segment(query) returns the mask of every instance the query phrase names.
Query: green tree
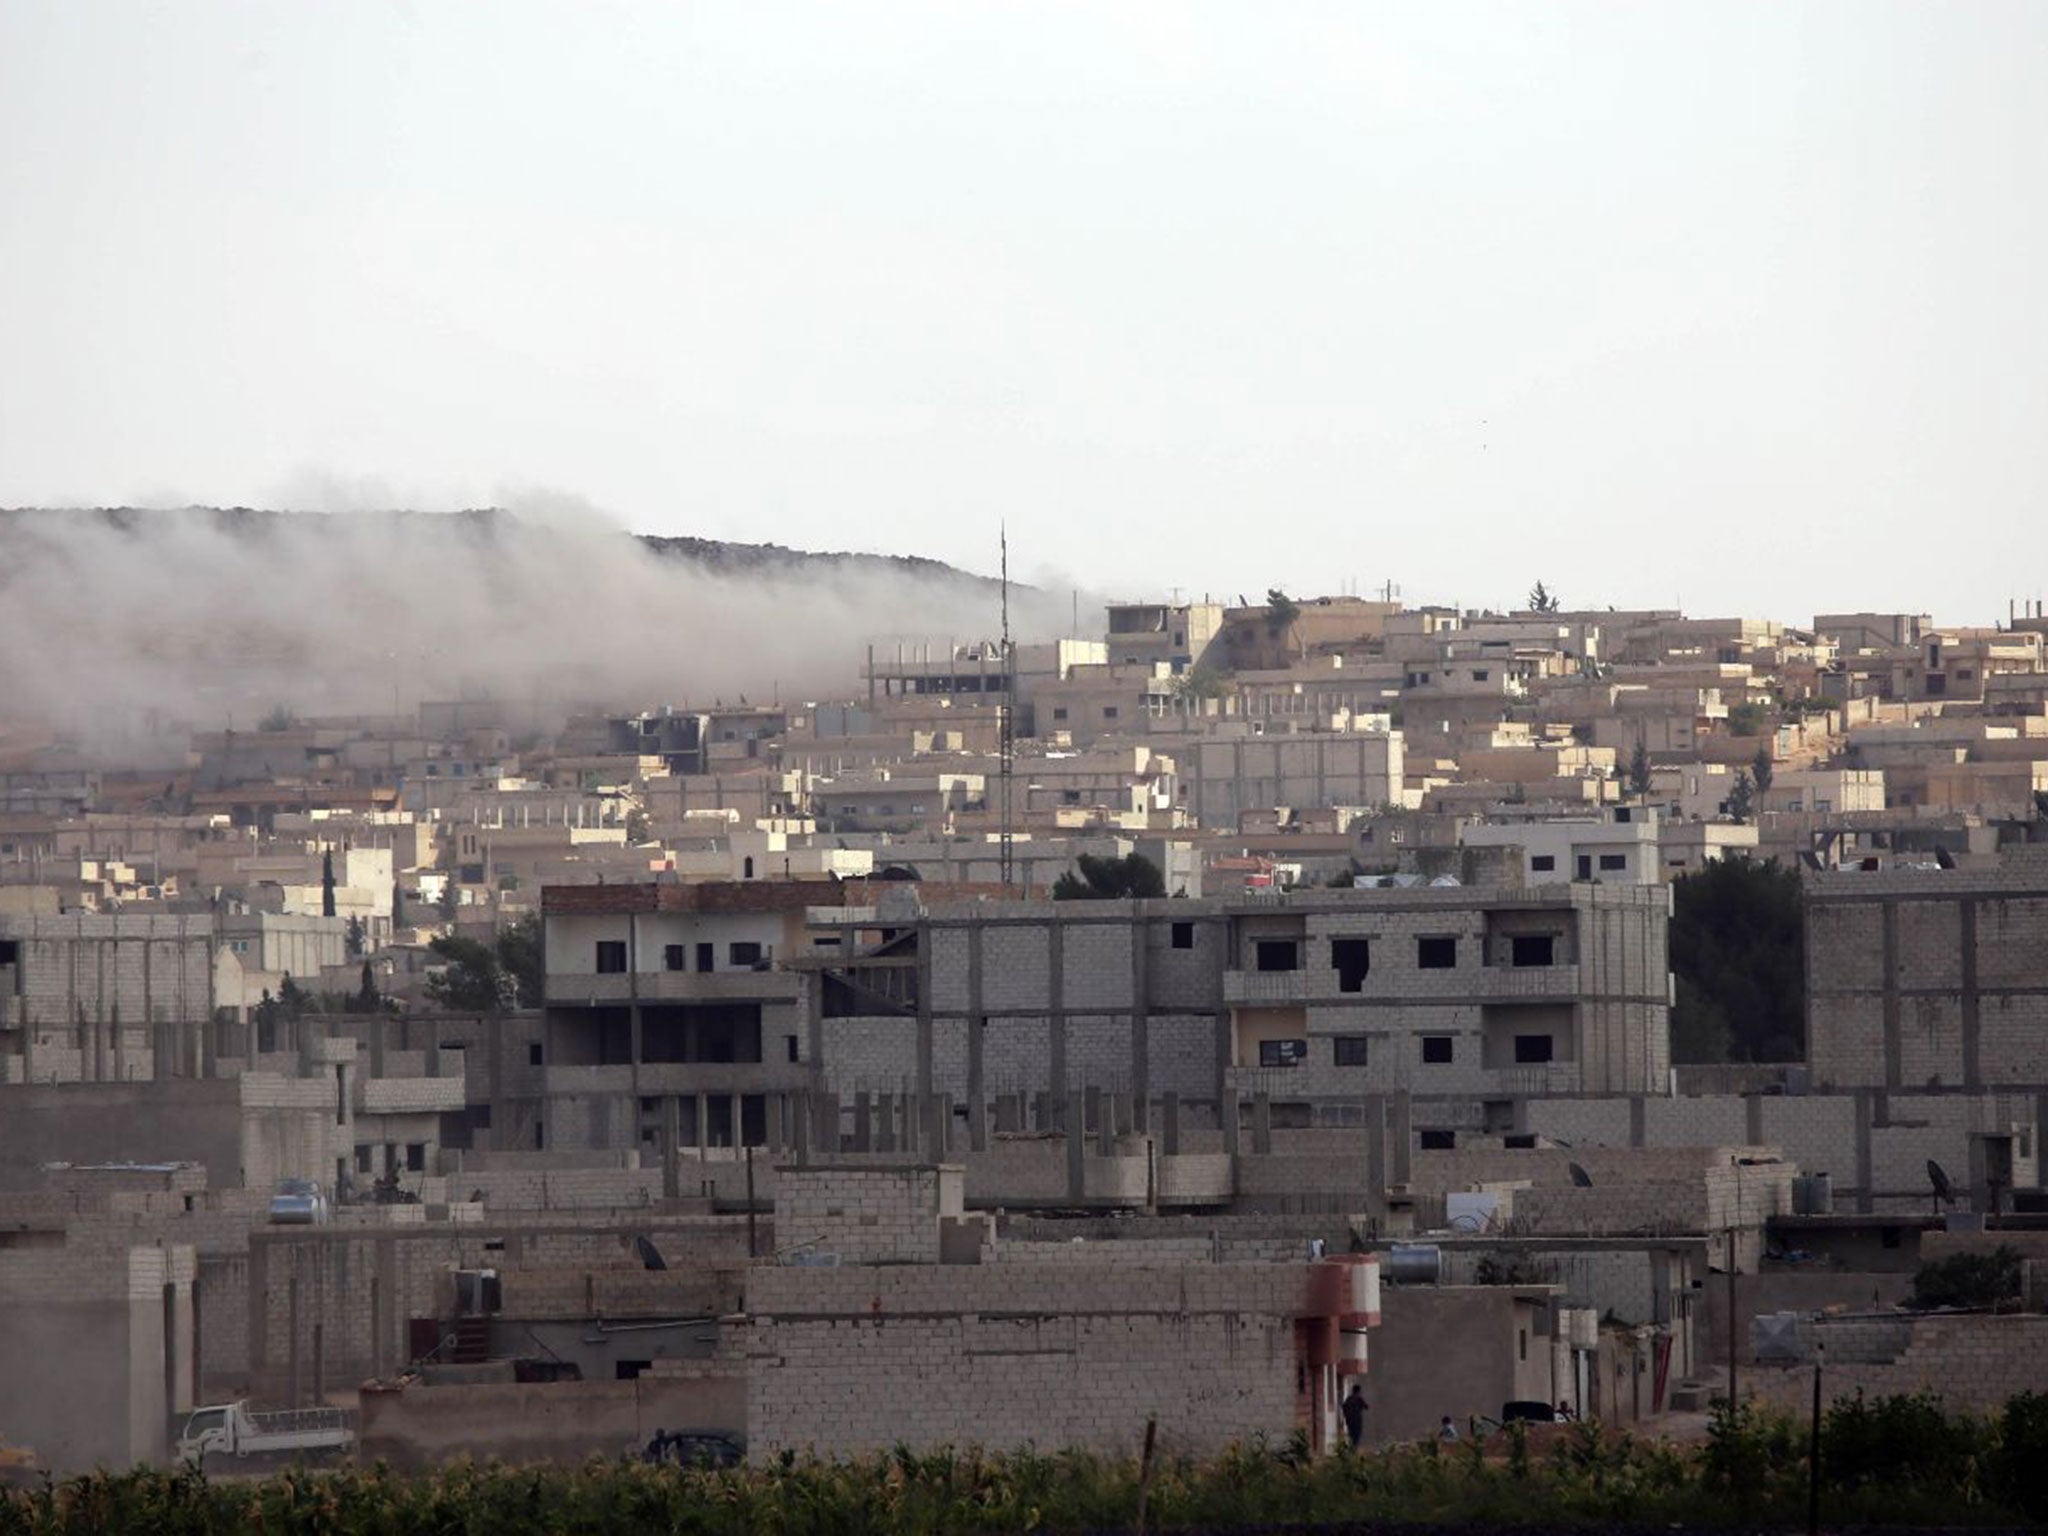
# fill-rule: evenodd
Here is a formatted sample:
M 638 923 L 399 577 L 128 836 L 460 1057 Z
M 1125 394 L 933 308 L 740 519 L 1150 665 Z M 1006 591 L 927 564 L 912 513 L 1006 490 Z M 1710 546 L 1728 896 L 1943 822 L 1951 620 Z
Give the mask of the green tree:
M 1267 591 L 1267 621 L 1270 632 L 1276 635 L 1285 634 L 1300 617 L 1301 607 L 1278 587 Z
M 1638 735 L 1631 754 L 1627 770 L 1627 786 L 1630 793 L 1640 800 L 1646 800 L 1652 788 L 1652 764 L 1645 737 Z
M 626 840 L 629 845 L 638 846 L 650 841 L 651 833 L 648 815 L 643 809 L 635 808 L 628 812 L 626 819 Z
M 310 997 L 295 981 L 290 973 L 285 973 L 281 981 L 277 1001 L 285 1016 L 294 1019 L 301 1017 L 309 1009 Z
M 444 881 L 437 905 L 438 914 L 443 922 L 452 922 L 456 915 L 459 904 L 459 887 L 455 875 L 451 872 Z
M 1673 883 L 1674 909 L 1669 931 L 1669 960 L 1677 991 L 1672 1017 L 1672 1058 L 1680 1064 L 1795 1061 L 1801 1059 L 1804 1037 L 1805 985 L 1803 912 L 1798 874 L 1776 863 L 1734 857 L 1713 861 Z
M 367 928 L 359 916 L 352 915 L 348 920 L 345 929 L 345 948 L 349 958 L 362 958 L 367 946 Z
M 1931 1310 L 1943 1307 L 1986 1308 L 2019 1298 L 2022 1282 L 2022 1262 L 2019 1253 L 2003 1244 L 1992 1253 L 1962 1252 L 1923 1264 L 1917 1272 L 1904 1306 L 1914 1310 Z
M 1751 761 L 1751 772 L 1756 792 L 1760 795 L 1768 791 L 1773 781 L 1775 764 L 1769 746 L 1760 744 Z
M 405 924 L 405 902 L 403 888 L 395 883 L 392 894 L 392 918 L 394 929 Z
M 1531 612 L 1538 613 L 1555 613 L 1561 611 L 1561 600 L 1556 594 L 1548 590 L 1544 583 L 1539 579 L 1528 593 L 1528 605 Z
M 1745 701 L 1730 707 L 1727 718 L 1729 735 L 1740 737 L 1753 737 L 1760 734 L 1768 720 L 1768 711 L 1762 703 Z
M 512 983 L 513 1003 L 522 1008 L 540 1007 L 544 993 L 545 968 L 540 920 L 537 914 L 530 914 L 504 927 L 496 936 L 495 949 L 501 973 Z
M 258 730 L 267 733 L 275 733 L 289 730 L 298 724 L 298 719 L 289 706 L 279 703 L 258 721 Z
M 323 850 L 322 863 L 322 915 L 330 918 L 337 915 L 336 900 L 336 880 L 331 850 Z
M 1231 691 L 1231 682 L 1226 673 L 1205 664 L 1196 664 L 1174 678 L 1170 685 L 1173 698 L 1183 703 L 1190 704 L 1226 697 Z
M 1062 874 L 1054 884 L 1052 895 L 1054 900 L 1144 898 L 1162 897 L 1166 894 L 1163 876 L 1158 866 L 1141 854 L 1134 852 L 1122 858 L 1079 855 L 1076 861 L 1076 871 Z
M 353 1006 L 357 1012 L 374 1013 L 383 1012 L 383 999 L 377 987 L 372 965 L 366 960 L 361 967 L 359 989 L 353 1000 Z
M 430 941 L 430 951 L 445 963 L 440 972 L 430 975 L 425 986 L 428 997 L 446 1011 L 497 1014 L 505 1009 L 506 983 L 495 948 L 475 940 L 444 935 Z
M 1747 767 L 1737 770 L 1724 806 L 1727 812 L 1738 825 L 1746 821 L 1753 807 L 1755 796 L 1755 787 Z

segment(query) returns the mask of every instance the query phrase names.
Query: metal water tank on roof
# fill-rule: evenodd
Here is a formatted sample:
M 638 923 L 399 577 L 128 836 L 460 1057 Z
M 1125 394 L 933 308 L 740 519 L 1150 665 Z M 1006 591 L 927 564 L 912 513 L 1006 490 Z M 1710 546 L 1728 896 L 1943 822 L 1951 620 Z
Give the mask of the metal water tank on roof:
M 1440 1283 L 1442 1275 L 1442 1252 L 1437 1245 L 1411 1244 L 1396 1244 L 1383 1256 L 1381 1272 L 1384 1279 L 1391 1284 L 1433 1285 Z

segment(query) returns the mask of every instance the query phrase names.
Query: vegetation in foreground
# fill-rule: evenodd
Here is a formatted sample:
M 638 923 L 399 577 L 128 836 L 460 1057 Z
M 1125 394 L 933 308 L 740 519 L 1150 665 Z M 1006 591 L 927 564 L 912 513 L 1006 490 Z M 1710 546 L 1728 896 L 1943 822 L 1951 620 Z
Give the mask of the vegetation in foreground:
M 1142 1486 L 1138 1462 L 1088 1454 L 898 1453 L 840 1464 L 788 1458 L 760 1468 L 686 1469 L 594 1460 L 578 1469 L 456 1464 L 416 1477 L 377 1467 L 320 1472 L 295 1469 L 261 1481 L 212 1482 L 195 1469 L 100 1474 L 0 1495 L 0 1533 L 161 1532 L 475 1533 L 479 1536 L 596 1532 L 777 1533 L 1108 1531 L 1135 1529 Z M 1807 1512 L 1807 1427 L 1792 1418 L 1747 1409 L 1717 1417 L 1704 1444 L 1678 1445 L 1572 1425 L 1539 1455 L 1517 1424 L 1485 1440 L 1313 1458 L 1300 1440 L 1240 1447 L 1201 1462 L 1161 1459 L 1144 1491 L 1147 1529 L 1219 1531 L 1242 1527 L 1404 1523 L 1514 1527 L 1803 1528 Z M 2005 1525 L 2048 1519 L 2048 1394 L 2023 1394 L 1990 1418 L 1947 1411 L 1928 1395 L 1839 1402 L 1824 1417 L 1822 1518 L 1827 1525 Z

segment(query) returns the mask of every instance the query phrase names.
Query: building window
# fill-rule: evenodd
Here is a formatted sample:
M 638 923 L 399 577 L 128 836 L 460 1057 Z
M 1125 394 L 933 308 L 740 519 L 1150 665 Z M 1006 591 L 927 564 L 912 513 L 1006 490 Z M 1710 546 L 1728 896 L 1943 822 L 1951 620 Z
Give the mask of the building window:
M 686 947 L 681 944 L 670 944 L 663 947 L 664 969 L 674 972 L 684 971 L 686 967 Z
M 1514 967 L 1547 967 L 1555 964 L 1555 936 L 1547 934 L 1532 935 L 1513 935 L 1511 943 L 1511 960 Z
M 1488 669 L 1475 669 L 1472 674 L 1473 681 L 1480 683 L 1488 682 L 1490 673 Z
M 1170 928 L 1170 945 L 1173 949 L 1188 950 L 1194 948 L 1194 924 L 1190 922 L 1173 922 Z
M 355 1167 L 357 1172 L 366 1174 L 373 1171 L 372 1154 L 372 1147 L 368 1144 L 357 1144 L 354 1149 L 355 1159 Z
M 528 1058 L 530 1066 L 538 1067 L 544 1064 L 544 1050 L 542 1042 L 530 1042 L 528 1046 Z
M 1267 1039 L 1259 1042 L 1259 1063 L 1262 1068 L 1292 1067 L 1306 1059 L 1307 1043 L 1302 1039 Z
M 1515 1061 L 1519 1064 L 1538 1064 L 1551 1062 L 1554 1058 L 1554 1038 L 1548 1034 L 1517 1034 L 1514 1040 Z
M 696 946 L 696 968 L 698 972 L 708 973 L 715 969 L 715 944 L 708 942 L 699 942 Z
M 1338 938 L 1331 941 L 1331 963 L 1337 973 L 1339 991 L 1353 993 L 1362 991 L 1364 980 L 1369 971 L 1369 940 L 1362 938 Z
M 625 941 L 598 941 L 595 946 L 596 955 L 595 970 L 601 974 L 624 973 L 627 968 L 627 954 Z
M 1425 1129 L 1418 1132 L 1419 1148 L 1426 1151 L 1451 1151 L 1456 1149 L 1455 1131 L 1436 1129 Z
M 1420 937 L 1417 941 L 1417 964 L 1419 969 L 1447 969 L 1457 967 L 1456 937 L 1438 936 L 1434 937 Z
M 1105 706 L 1102 711 L 1104 720 L 1113 720 L 1119 717 L 1119 710 L 1117 706 Z
M 1066 707 L 1055 707 L 1052 712 L 1052 719 L 1057 722 L 1068 720 L 1068 711 Z
M 1554 872 L 1556 865 L 1555 855 L 1532 855 L 1530 862 L 1532 872 Z
M 1421 1039 L 1421 1059 L 1424 1064 L 1451 1064 L 1454 1060 L 1453 1037 L 1448 1035 L 1423 1035 Z
M 1364 1035 L 1339 1035 L 1333 1037 L 1334 1065 L 1342 1067 L 1362 1067 L 1368 1065 L 1368 1037 Z
M 736 941 L 729 944 L 729 960 L 732 967 L 739 968 L 752 968 L 759 964 L 763 957 L 763 949 L 761 943 L 750 941 Z
M 1255 968 L 1261 972 L 1289 972 L 1299 969 L 1299 943 L 1293 940 L 1256 940 L 1255 945 Z
M 1599 868 L 1604 871 L 1618 871 L 1627 869 L 1627 858 L 1625 854 L 1613 853 L 1604 853 L 1599 856 Z
M 795 1035 L 786 1036 L 787 1060 L 792 1063 L 799 1062 L 799 1037 Z
M 426 1166 L 426 1143 L 407 1143 L 405 1149 L 405 1167 L 407 1171 L 418 1172 L 424 1171 Z

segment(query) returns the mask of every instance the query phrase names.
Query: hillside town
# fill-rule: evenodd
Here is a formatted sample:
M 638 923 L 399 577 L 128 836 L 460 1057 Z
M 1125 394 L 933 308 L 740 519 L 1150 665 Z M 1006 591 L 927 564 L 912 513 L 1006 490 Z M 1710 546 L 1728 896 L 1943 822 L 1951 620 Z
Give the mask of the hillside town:
M 706 695 L 716 658 L 677 664 L 673 697 L 547 701 L 484 691 L 329 717 L 280 699 L 239 723 L 139 708 L 93 726 L 0 714 L 0 1359 L 0 1440 L 49 1471 L 315 1452 L 421 1467 L 452 1457 L 843 1454 L 961 1444 L 1203 1454 L 1260 1436 L 1381 1446 L 1541 1416 L 1664 1430 L 1725 1401 L 1802 1405 L 1817 1356 L 1836 1394 L 1918 1391 L 1988 1410 L 2048 1379 L 2048 613 L 2019 601 L 1991 628 L 1902 613 L 1820 613 L 1804 623 L 1575 607 L 1541 582 L 1510 612 L 1343 596 L 1113 601 L 1051 640 L 988 635 L 875 637 L 845 659 L 843 697 Z M 1986 1306 L 1931 1306 L 1928 1275 L 1995 1272 Z

